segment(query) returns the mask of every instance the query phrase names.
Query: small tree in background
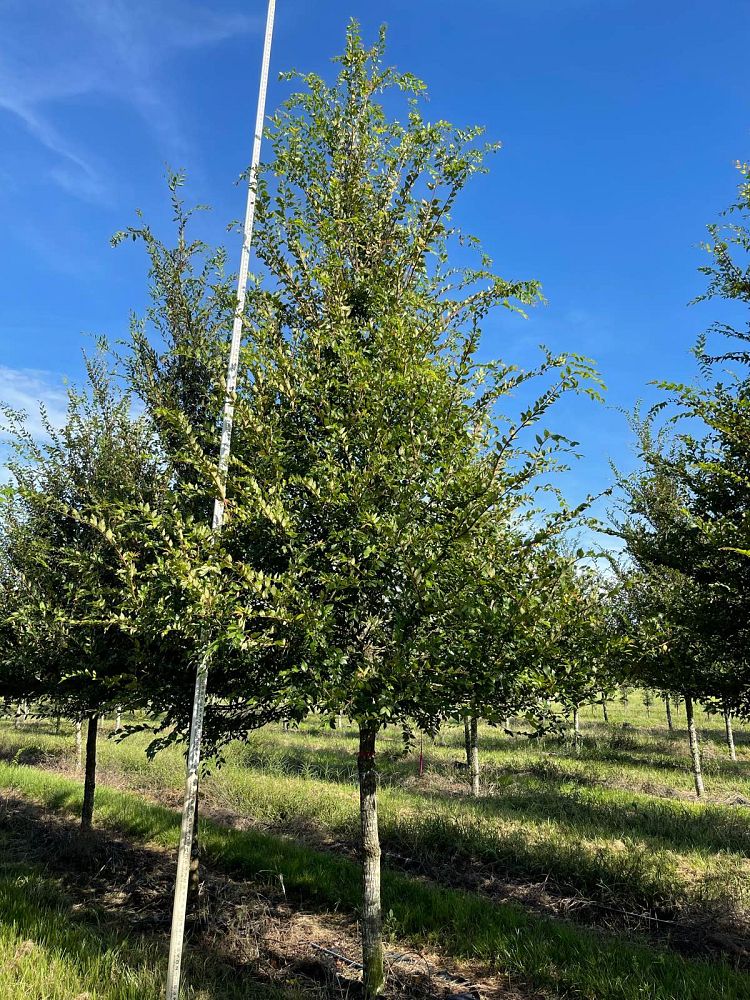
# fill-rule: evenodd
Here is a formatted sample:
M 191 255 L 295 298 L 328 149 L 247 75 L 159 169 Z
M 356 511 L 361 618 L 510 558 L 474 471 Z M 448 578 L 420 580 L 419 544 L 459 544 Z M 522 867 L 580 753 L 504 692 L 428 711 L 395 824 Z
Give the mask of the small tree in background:
M 3 588 L 11 603 L 3 649 L 1 688 L 4 697 L 16 694 L 43 702 L 50 713 L 88 721 L 82 827 L 91 827 L 94 801 L 97 727 L 101 713 L 116 704 L 139 705 L 143 696 L 138 683 L 139 663 L 133 639 L 118 627 L 116 619 L 123 600 L 122 589 L 133 585 L 125 567 L 129 564 L 106 523 L 110 513 L 124 504 L 152 500 L 161 488 L 161 472 L 147 420 L 132 417 L 130 396 L 120 394 L 107 374 L 103 354 L 87 360 L 88 383 L 84 391 L 69 390 L 65 424 L 57 429 L 43 412 L 46 439 L 36 442 L 21 414 L 5 410 L 14 455 L 9 464 L 15 488 L 4 506 L 2 526 Z

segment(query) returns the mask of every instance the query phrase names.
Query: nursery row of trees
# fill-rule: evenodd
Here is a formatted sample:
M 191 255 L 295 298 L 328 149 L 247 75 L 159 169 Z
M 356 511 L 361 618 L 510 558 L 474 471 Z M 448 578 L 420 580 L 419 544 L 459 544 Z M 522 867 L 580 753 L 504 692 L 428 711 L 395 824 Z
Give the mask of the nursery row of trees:
M 221 253 L 192 238 L 192 216 L 180 199 L 181 175 L 169 179 L 178 236 L 167 246 L 144 224 L 116 235 L 143 244 L 150 264 L 151 308 L 115 350 L 102 343 L 87 363 L 87 384 L 70 392 L 66 421 L 36 441 L 21 414 L 5 411 L 13 451 L 0 528 L 0 697 L 88 723 L 84 826 L 92 820 L 98 718 L 116 707 L 145 713 L 154 731 L 153 749 L 188 736 L 195 671 L 211 668 L 204 737 L 211 752 L 273 720 L 300 721 L 312 712 L 347 717 L 358 727 L 363 899 L 361 918 L 365 985 L 373 996 L 383 983 L 375 759 L 378 733 L 391 722 L 434 733 L 443 721 L 466 719 L 470 735 L 479 717 L 500 726 L 513 714 L 529 735 L 551 730 L 626 679 L 694 699 L 743 716 L 748 710 L 746 651 L 748 418 L 745 380 L 664 388 L 679 412 L 692 416 L 689 433 L 655 433 L 656 412 L 639 423 L 643 470 L 621 482 L 627 500 L 618 527 L 630 557 L 622 569 L 601 571 L 568 541 L 588 520 L 588 501 L 571 510 L 557 484 L 577 445 L 548 426 L 560 399 L 576 392 L 598 400 L 601 382 L 590 360 L 545 352 L 532 372 L 478 358 L 482 330 L 497 312 L 519 313 L 541 297 L 536 281 L 503 279 L 449 218 L 462 188 L 487 166 L 480 130 L 427 122 L 420 113 L 422 83 L 383 65 L 384 37 L 368 51 L 352 25 L 334 84 L 312 75 L 269 122 L 272 155 L 259 178 L 255 248 L 259 270 L 247 293 L 230 472 L 225 494 L 216 469 L 226 350 L 236 301 Z M 731 250 L 714 231 L 711 294 L 748 299 L 727 268 Z M 386 117 L 380 99 L 387 92 L 405 95 L 410 104 L 403 122 Z M 226 524 L 213 533 L 208 516 L 218 490 L 226 503 Z M 747 236 L 736 230 L 735 245 L 747 252 Z M 700 352 L 709 373 L 721 362 Z

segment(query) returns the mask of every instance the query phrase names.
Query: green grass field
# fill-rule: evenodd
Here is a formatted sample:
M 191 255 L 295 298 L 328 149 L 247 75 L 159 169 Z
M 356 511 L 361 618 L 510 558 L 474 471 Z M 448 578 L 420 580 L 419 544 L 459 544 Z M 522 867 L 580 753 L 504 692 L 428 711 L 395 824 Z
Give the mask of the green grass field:
M 591 999 L 750 997 L 750 977 L 744 970 L 750 942 L 750 743 L 738 727 L 736 764 L 727 758 L 722 719 L 699 715 L 708 798 L 696 803 L 688 764 L 683 712 L 674 716 L 677 733 L 668 734 L 660 704 L 647 713 L 638 694 L 626 705 L 610 705 L 610 723 L 603 724 L 599 707 L 582 711 L 583 743 L 578 751 L 566 740 L 529 741 L 481 729 L 483 796 L 473 801 L 457 762 L 462 760 L 462 729 L 450 728 L 438 742 L 425 741 L 425 777 L 417 776 L 417 752 L 402 756 L 400 732 L 387 731 L 380 743 L 380 820 L 384 857 L 384 898 L 392 949 L 412 948 L 486 982 L 485 996 L 551 996 Z M 298 731 L 265 730 L 229 750 L 225 765 L 203 779 L 202 848 L 218 896 L 223 879 L 252 886 L 271 897 L 282 877 L 290 907 L 320 920 L 356 914 L 358 882 L 355 854 L 358 819 L 354 730 L 337 731 L 314 719 Z M 0 861 L 0 997 L 158 997 L 166 950 L 165 925 L 143 927 L 118 920 L 117 904 L 97 909 L 96 894 L 79 899 L 81 879 L 24 851 L 24 841 L 9 819 L 0 831 L 14 846 Z M 120 744 L 102 739 L 95 825 L 144 849 L 158 850 L 166 868 L 158 906 L 168 904 L 169 850 L 176 844 L 183 763 L 176 748 L 147 763 L 143 734 Z M 9 722 L 0 724 L 0 785 L 8 801 L 33 803 L 47 816 L 68 817 L 80 801 L 80 782 L 72 775 L 72 731 L 40 719 L 15 730 Z M 238 955 L 206 951 L 204 934 L 192 949 L 188 977 L 193 997 L 341 995 L 341 990 L 289 975 L 277 981 L 263 976 L 262 962 L 244 958 L 237 976 Z M 26 993 L 13 992 L 12 982 L 23 982 Z

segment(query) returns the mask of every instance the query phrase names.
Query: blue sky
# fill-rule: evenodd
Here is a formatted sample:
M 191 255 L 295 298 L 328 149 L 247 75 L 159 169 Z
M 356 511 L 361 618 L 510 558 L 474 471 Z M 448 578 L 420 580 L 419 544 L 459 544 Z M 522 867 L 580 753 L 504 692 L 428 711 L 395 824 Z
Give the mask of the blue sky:
M 366 38 L 374 38 L 379 22 L 389 24 L 389 60 L 427 80 L 430 92 L 429 114 L 463 124 L 480 123 L 503 145 L 488 176 L 478 180 L 453 213 L 464 229 L 480 236 L 503 276 L 540 278 L 548 301 L 525 322 L 504 316 L 487 324 L 484 352 L 529 365 L 539 342 L 595 357 L 609 388 L 607 409 L 582 401 L 565 404 L 557 425 L 580 440 L 586 457 L 567 478 L 571 499 L 608 485 L 608 458 L 629 465 L 629 430 L 620 409 L 650 396 L 649 379 L 693 375 L 689 346 L 714 316 L 711 307 L 687 307 L 703 286 L 697 269 L 704 226 L 733 199 L 736 159 L 750 159 L 750 120 L 746 79 L 750 10 L 747 0 L 681 0 L 489 0 L 388 2 L 279 0 L 268 108 L 275 106 L 289 90 L 275 79 L 277 71 L 293 67 L 331 73 L 329 58 L 340 50 L 348 17 L 360 18 Z M 62 377 L 80 377 L 80 352 L 94 334 L 122 335 L 131 310 L 142 311 L 146 300 L 145 265 L 137 248 L 110 249 L 110 234 L 133 221 L 136 206 L 165 234 L 170 230 L 163 178 L 165 163 L 188 170 L 188 198 L 215 206 L 203 229 L 210 240 L 228 240 L 225 223 L 242 215 L 244 194 L 234 183 L 249 159 L 266 0 L 189 2 L 170 0 L 0 0 L 0 342 L 0 398 L 19 406 L 43 396 L 54 412 L 62 405 Z

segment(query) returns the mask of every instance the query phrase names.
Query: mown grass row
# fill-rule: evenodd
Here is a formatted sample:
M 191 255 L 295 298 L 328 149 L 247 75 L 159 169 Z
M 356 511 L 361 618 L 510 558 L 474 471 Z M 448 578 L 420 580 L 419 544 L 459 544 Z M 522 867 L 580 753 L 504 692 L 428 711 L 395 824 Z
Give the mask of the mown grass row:
M 692 962 L 670 953 L 536 917 L 513 905 L 497 905 L 477 895 L 441 888 L 388 871 L 384 872 L 383 893 L 389 933 L 400 939 L 435 947 L 454 957 L 481 960 L 504 972 L 512 982 L 515 976 L 556 996 L 603 1000 L 701 1000 L 708 998 L 750 999 L 750 980 L 723 963 Z M 289 894 L 307 903 L 354 912 L 359 900 L 359 872 L 355 863 L 284 839 L 253 831 L 239 831 L 204 821 L 202 828 L 203 849 L 209 861 L 250 877 L 281 873 Z M 136 841 L 172 848 L 177 844 L 179 820 L 177 812 L 147 802 L 135 794 L 101 788 L 97 805 L 98 823 L 111 826 Z M 31 767 L 0 764 L 0 787 L 23 794 L 51 809 L 76 812 L 80 805 L 80 787 L 75 781 Z M 81 946 L 70 940 L 61 950 L 78 957 Z

